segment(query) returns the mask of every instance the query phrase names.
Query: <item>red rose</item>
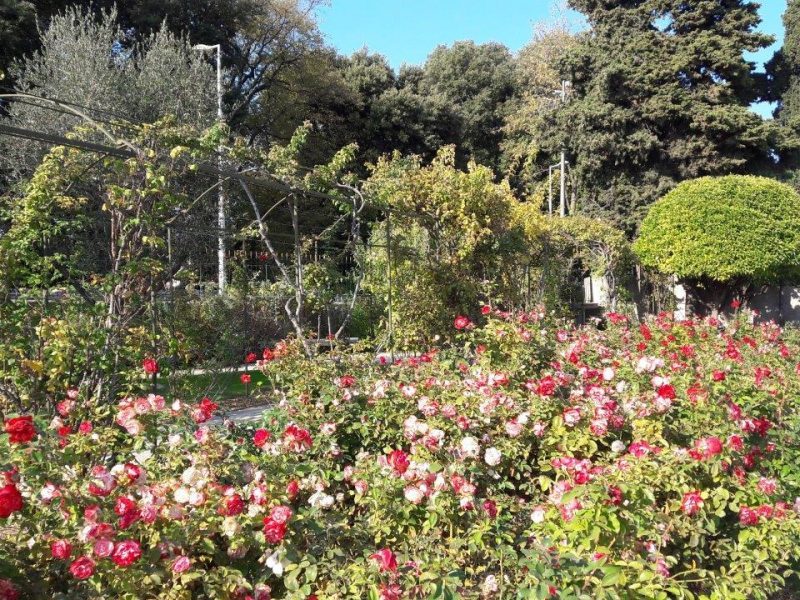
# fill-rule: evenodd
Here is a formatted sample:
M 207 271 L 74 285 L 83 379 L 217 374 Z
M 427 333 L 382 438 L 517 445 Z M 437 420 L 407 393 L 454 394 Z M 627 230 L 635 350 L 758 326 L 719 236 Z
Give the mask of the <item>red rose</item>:
M 299 492 L 299 484 L 297 480 L 291 480 L 287 485 L 286 491 L 289 498 L 294 499 Z
M 56 540 L 50 543 L 51 553 L 52 557 L 57 559 L 64 560 L 68 558 L 71 554 L 72 550 L 72 546 L 68 541 L 64 540 Z
M 122 496 L 117 498 L 114 509 L 115 513 L 120 516 L 120 529 L 126 529 L 140 518 L 141 512 L 135 500 L 132 499 L 126 496 Z
M 243 373 L 240 377 L 241 382 L 246 385 L 251 383 L 251 375 L 247 373 Z
M 727 440 L 728 445 L 732 450 L 736 451 L 740 451 L 743 449 L 744 445 L 742 437 L 735 434 L 733 434 L 728 437 L 728 442 Z
M 401 450 L 394 450 L 388 455 L 387 461 L 397 475 L 400 476 L 404 474 L 408 468 L 410 464 L 407 454 Z
M 5 423 L 5 431 L 9 436 L 10 443 L 29 443 L 36 435 L 36 431 L 33 424 L 33 420 L 31 416 L 22 416 L 7 420 Z
M 739 521 L 741 525 L 746 526 L 752 526 L 757 525 L 759 520 L 759 516 L 757 512 L 750 508 L 745 506 L 741 506 L 739 514 Z
M 19 600 L 20 597 L 19 592 L 12 582 L 6 579 L 0 579 L 0 600 Z
M 199 408 L 205 412 L 212 413 L 217 410 L 219 406 L 215 403 L 208 397 L 204 397 L 199 404 Z
M 657 395 L 662 398 L 671 400 L 676 398 L 675 388 L 671 384 L 666 384 L 658 387 L 657 391 Z
M 14 483 L 8 483 L 8 484 L 0 488 L 0 518 L 7 518 L 13 513 L 22 510 L 23 504 L 22 497 Z
M 128 480 L 128 483 L 132 483 L 135 482 L 141 478 L 143 474 L 143 471 L 141 467 L 135 464 L 131 463 L 124 463 L 123 471 Z M 118 476 L 118 482 L 120 482 L 120 478 Z
M 241 495 L 234 493 L 234 494 L 223 497 L 222 504 L 219 509 L 219 514 L 226 516 L 234 516 L 242 513 L 244 509 L 245 504 Z
M 541 379 L 536 388 L 537 393 L 542 396 L 552 396 L 555 392 L 557 384 L 553 377 L 548 375 Z
M 144 368 L 145 373 L 150 375 L 155 374 L 159 372 L 159 367 L 157 362 L 154 358 L 148 357 L 143 360 L 142 364 L 143 370 Z
M 308 430 L 299 427 L 293 424 L 287 426 L 284 433 L 284 442 L 293 452 L 301 452 L 311 447 L 313 442 L 312 438 Z
M 264 446 L 270 438 L 271 436 L 270 432 L 264 429 L 257 429 L 254 433 L 254 437 L 253 439 L 254 445 L 260 448 Z
M 454 323 L 454 327 L 458 330 L 463 330 L 469 328 L 472 324 L 469 318 L 462 315 L 460 315 L 455 318 Z
M 370 559 L 376 562 L 381 572 L 396 572 L 397 568 L 397 564 L 396 557 L 390 548 L 384 548 L 371 555 Z
M 491 313 L 491 307 L 488 305 L 483 305 L 481 308 L 481 314 L 483 315 L 487 315 Z
M 87 435 L 93 431 L 93 426 L 91 422 L 87 421 L 84 421 L 80 423 L 78 430 L 82 435 Z
M 724 371 L 720 370 L 714 370 L 712 373 L 712 380 L 716 382 L 720 382 L 725 380 L 726 378 L 726 374 Z
M 192 410 L 192 416 L 196 423 L 204 423 L 212 418 L 214 411 L 218 409 L 218 404 L 214 403 L 210 398 L 204 397 L 196 407 Z
M 287 526 L 285 522 L 280 523 L 275 521 L 270 517 L 268 517 L 263 520 L 264 526 L 264 534 L 266 539 L 269 543 L 276 544 L 281 542 L 285 538 Z
M 681 510 L 686 514 L 690 516 L 695 515 L 703 506 L 704 502 L 698 490 L 694 490 L 684 494 L 681 504 Z
M 289 507 L 280 505 L 273 508 L 272 509 L 268 518 L 273 521 L 279 523 L 287 523 L 293 515 L 293 511 Z
M 141 557 L 141 548 L 138 542 L 133 540 L 125 540 L 115 544 L 111 557 L 112 561 L 117 565 L 121 567 L 126 567 L 131 565 Z
M 113 475 L 101 464 L 92 468 L 91 475 L 88 486 L 88 491 L 93 495 L 104 497 L 109 495 L 116 487 L 117 483 Z
M 710 436 L 708 437 L 695 440 L 693 449 L 689 450 L 689 455 L 696 460 L 705 460 L 721 453 L 723 449 L 722 441 L 717 436 Z
M 249 352 L 246 356 L 245 361 L 246 363 L 251 364 L 257 361 L 257 355 L 253 352 Z
M 610 486 L 608 490 L 609 499 L 608 502 L 609 504 L 617 506 L 622 504 L 623 498 L 623 492 L 619 487 L 615 486 Z
M 344 375 L 338 378 L 337 385 L 341 388 L 350 388 L 356 383 L 356 379 L 351 375 Z
M 83 580 L 87 579 L 94 574 L 95 564 L 93 560 L 86 556 L 82 556 L 72 562 L 69 569 L 71 573 L 76 579 Z

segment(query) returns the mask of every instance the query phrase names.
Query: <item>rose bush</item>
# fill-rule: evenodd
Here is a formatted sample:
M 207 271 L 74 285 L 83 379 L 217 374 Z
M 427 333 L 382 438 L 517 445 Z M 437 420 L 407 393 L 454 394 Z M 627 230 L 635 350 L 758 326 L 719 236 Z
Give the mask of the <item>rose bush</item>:
M 457 319 L 459 346 L 383 364 L 364 355 L 337 353 L 310 362 L 296 344 L 285 343 L 262 353 L 261 367 L 281 392 L 277 407 L 256 427 L 211 421 L 218 408 L 210 399 L 188 402 L 152 396 L 122 399 L 116 407 L 92 409 L 73 397 L 56 419 L 9 420 L 0 441 L 5 471 L 0 492 L 0 597 L 243 598 L 619 598 L 763 598 L 782 587 L 796 566 L 800 529 L 800 443 L 800 346 L 795 335 L 772 324 L 751 325 L 743 314 L 728 325 L 712 320 L 676 322 L 664 315 L 639 326 L 612 312 L 606 328 L 570 328 L 539 312 L 511 316 L 487 307 L 480 311 L 484 324 Z

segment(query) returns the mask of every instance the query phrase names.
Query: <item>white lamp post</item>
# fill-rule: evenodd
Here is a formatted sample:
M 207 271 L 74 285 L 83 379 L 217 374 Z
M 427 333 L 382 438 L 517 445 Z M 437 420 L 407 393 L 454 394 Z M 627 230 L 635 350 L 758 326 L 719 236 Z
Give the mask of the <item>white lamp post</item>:
M 218 164 L 220 172 L 218 190 L 218 291 L 220 295 L 224 294 L 227 280 L 226 275 L 225 239 L 226 219 L 226 201 L 223 183 L 222 168 L 222 148 L 220 144 L 218 155 Z M 218 108 L 217 113 L 218 121 L 222 124 L 224 120 L 223 107 L 221 48 L 220 44 L 212 45 L 198 44 L 192 47 L 202 52 L 216 50 L 217 66 L 217 94 Z

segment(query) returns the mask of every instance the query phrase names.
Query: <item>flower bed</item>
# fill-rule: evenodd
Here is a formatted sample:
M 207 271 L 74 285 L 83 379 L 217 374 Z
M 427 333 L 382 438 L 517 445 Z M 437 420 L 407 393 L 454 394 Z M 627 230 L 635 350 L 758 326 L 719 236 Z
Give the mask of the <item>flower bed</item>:
M 355 355 L 308 362 L 291 344 L 266 353 L 262 369 L 286 394 L 279 408 L 257 429 L 209 426 L 215 402 L 170 402 L 158 396 L 124 399 L 116 407 L 85 408 L 76 397 L 66 398 L 55 421 L 8 418 L 0 442 L 7 472 L 0 488 L 0 523 L 7 531 L 0 544 L 0 598 L 28 597 L 301 598 L 636 598 L 761 598 L 784 586 L 784 574 L 795 568 L 800 529 L 795 500 L 799 493 L 800 344 L 774 325 L 749 326 L 742 317 L 726 327 L 713 320 L 677 323 L 663 316 L 639 327 L 612 313 L 607 330 L 562 327 L 540 312 L 512 317 L 486 308 L 483 327 L 458 318 L 460 348 L 423 354 L 392 365 L 374 364 Z

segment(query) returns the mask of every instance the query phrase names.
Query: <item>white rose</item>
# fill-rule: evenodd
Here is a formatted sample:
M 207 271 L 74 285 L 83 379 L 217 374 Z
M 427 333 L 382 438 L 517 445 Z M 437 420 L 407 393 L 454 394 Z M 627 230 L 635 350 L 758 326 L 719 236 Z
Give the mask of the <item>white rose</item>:
M 418 504 L 422 501 L 424 497 L 424 493 L 418 488 L 414 486 L 410 486 L 405 488 L 404 493 L 404 497 L 410 502 L 414 504 Z
M 536 523 L 538 524 L 544 522 L 545 518 L 546 511 L 545 511 L 544 507 L 538 506 L 533 509 L 531 516 L 532 523 Z
M 611 445 L 611 450 L 615 453 L 619 453 L 623 452 L 626 448 L 626 447 L 625 443 L 619 440 L 615 440 Z
M 477 439 L 471 436 L 467 436 L 462 439 L 460 445 L 462 456 L 474 458 L 478 456 L 480 448 L 479 443 Z
M 270 568 L 277 577 L 281 577 L 284 571 L 284 568 L 281 561 L 281 558 L 278 551 L 276 551 L 267 558 L 266 562 L 266 566 Z
M 185 504 L 189 502 L 190 496 L 190 490 L 185 487 L 181 487 L 176 489 L 173 495 L 175 501 L 180 504 Z
M 239 532 L 241 528 L 236 518 L 231 516 L 229 516 L 224 518 L 221 528 L 223 534 L 231 538 L 235 536 Z
M 482 590 L 484 594 L 489 594 L 497 592 L 499 588 L 497 582 L 495 575 L 488 575 L 484 581 L 482 586 Z
M 486 463 L 490 466 L 495 466 L 499 464 L 501 460 L 502 456 L 500 451 L 494 447 L 490 447 L 485 451 L 484 458 Z

